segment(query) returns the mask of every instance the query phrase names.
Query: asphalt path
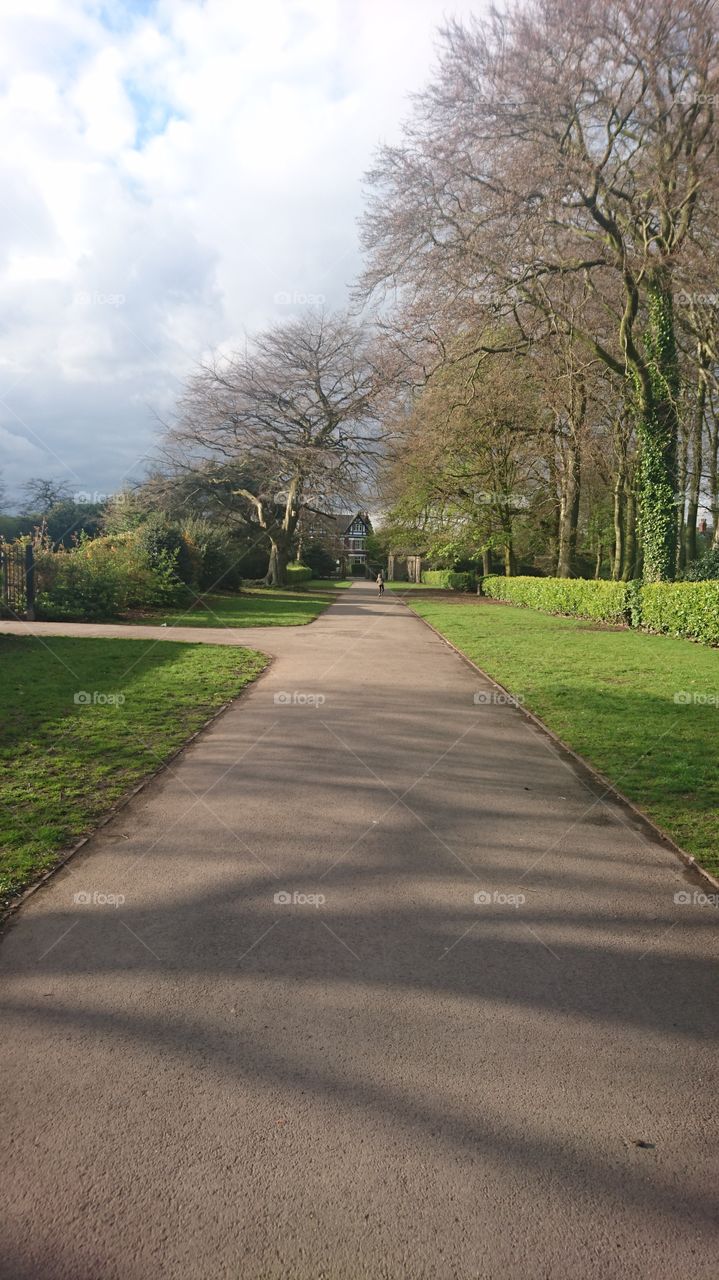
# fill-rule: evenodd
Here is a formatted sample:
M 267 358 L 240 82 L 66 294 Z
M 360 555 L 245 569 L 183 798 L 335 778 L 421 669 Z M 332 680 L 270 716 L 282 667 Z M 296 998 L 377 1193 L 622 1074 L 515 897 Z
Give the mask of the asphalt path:
M 309 627 L 239 630 L 224 642 L 250 644 L 275 656 L 265 674 L 19 909 L 0 942 L 3 1210 L 0 1274 L 19 1280 L 146 1280 L 159 1278 L 556 1277 L 715 1277 L 718 1272 L 716 1086 L 717 977 L 716 914 L 676 856 L 389 592 L 380 602 L 370 584 L 356 584 Z M 132 628 L 138 641 L 215 638 L 191 629 Z M 130 628 L 81 627 L 80 634 L 130 634 Z

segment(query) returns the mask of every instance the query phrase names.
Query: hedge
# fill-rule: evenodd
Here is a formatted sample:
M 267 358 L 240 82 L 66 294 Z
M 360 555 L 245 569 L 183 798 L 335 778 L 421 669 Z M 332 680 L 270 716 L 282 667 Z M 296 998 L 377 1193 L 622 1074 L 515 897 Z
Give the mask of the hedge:
M 706 644 L 719 645 L 719 581 L 682 582 L 646 584 L 641 591 L 641 604 L 642 626 L 651 631 L 699 641 Z
M 435 586 L 458 591 L 470 591 L 475 589 L 476 579 L 473 573 L 441 569 L 439 570 L 424 570 L 421 574 L 421 582 L 426 585 Z
M 288 583 L 296 583 L 312 579 L 313 571 L 310 567 L 294 562 L 287 565 L 287 579 Z
M 482 593 L 490 597 L 549 613 L 588 618 L 611 623 L 628 622 L 630 587 L 629 583 L 600 580 L 541 578 L 518 576 L 509 578 L 493 575 L 483 577 L 481 585 Z
M 481 591 L 485 596 L 548 613 L 579 617 L 616 624 L 623 623 L 657 633 L 696 640 L 706 644 L 719 645 L 719 582 L 714 581 L 643 584 L 634 580 L 626 583 L 600 580 L 519 577 L 507 578 L 493 575 L 482 578 Z

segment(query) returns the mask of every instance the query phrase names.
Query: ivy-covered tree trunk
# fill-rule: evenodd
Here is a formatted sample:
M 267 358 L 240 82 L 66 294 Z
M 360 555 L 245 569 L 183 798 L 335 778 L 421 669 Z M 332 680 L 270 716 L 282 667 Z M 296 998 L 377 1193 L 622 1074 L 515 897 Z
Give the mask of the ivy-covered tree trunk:
M 647 364 L 638 380 L 638 408 L 637 423 L 640 445 L 638 494 L 639 498 L 639 526 L 642 542 L 645 582 L 672 580 L 675 575 L 677 535 L 676 499 L 677 479 L 677 447 L 678 427 L 677 402 L 679 379 L 675 340 L 671 283 L 665 271 L 658 267 L 649 281 L 648 304 L 649 319 L 646 336 Z

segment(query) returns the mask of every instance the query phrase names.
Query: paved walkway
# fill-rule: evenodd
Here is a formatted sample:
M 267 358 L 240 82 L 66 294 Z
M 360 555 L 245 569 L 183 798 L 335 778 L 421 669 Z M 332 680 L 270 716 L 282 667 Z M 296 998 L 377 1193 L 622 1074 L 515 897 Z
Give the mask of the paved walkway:
M 0 1272 L 17 1280 L 111 1280 L 382 1277 L 714 1278 L 716 1271 L 716 914 L 709 906 L 675 904 L 674 894 L 696 888 L 672 853 L 645 835 L 617 804 L 600 799 L 516 709 L 472 697 L 488 687 L 399 601 L 358 584 L 310 627 L 246 633 L 278 657 L 261 680 L 23 907 L 0 946 L 4 1186 Z

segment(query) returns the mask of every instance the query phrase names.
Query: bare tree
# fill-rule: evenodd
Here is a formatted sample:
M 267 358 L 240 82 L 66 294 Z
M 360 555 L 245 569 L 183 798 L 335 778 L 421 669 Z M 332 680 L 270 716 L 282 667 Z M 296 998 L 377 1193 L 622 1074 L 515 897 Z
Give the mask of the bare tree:
M 55 504 L 69 497 L 69 491 L 65 483 L 56 479 L 32 478 L 23 487 L 24 500 L 23 515 L 46 515 Z
M 190 380 L 179 405 L 177 418 L 166 434 L 167 449 L 175 467 L 194 473 L 204 483 L 226 485 L 230 475 L 229 494 L 253 525 L 269 539 L 271 551 L 266 582 L 283 586 L 299 515 L 307 507 L 326 512 L 354 495 L 369 475 L 379 451 L 378 397 L 383 381 L 374 362 L 367 334 L 345 315 L 308 314 L 258 334 L 243 351 L 209 361 Z
M 468 25 L 453 23 L 444 31 L 439 74 L 418 101 L 402 145 L 383 149 L 369 180 L 375 194 L 365 221 L 366 289 L 399 288 L 416 308 L 422 298 L 442 316 L 452 313 L 478 354 L 491 350 L 487 320 L 512 313 L 522 326 L 528 312 L 546 316 L 605 363 L 621 382 L 631 404 L 640 442 L 639 495 L 645 574 L 650 579 L 674 576 L 675 566 L 679 373 L 675 339 L 674 294 L 694 219 L 712 196 L 719 70 L 715 0 L 611 0 L 532 0 Z M 573 277 L 596 304 L 589 325 L 578 320 L 575 297 L 570 314 L 552 282 Z M 597 306 L 605 316 L 600 326 L 593 320 Z

